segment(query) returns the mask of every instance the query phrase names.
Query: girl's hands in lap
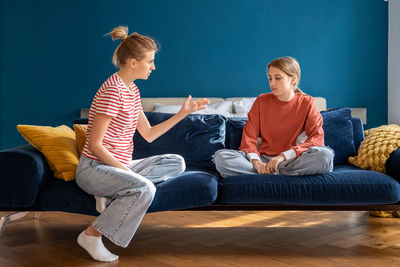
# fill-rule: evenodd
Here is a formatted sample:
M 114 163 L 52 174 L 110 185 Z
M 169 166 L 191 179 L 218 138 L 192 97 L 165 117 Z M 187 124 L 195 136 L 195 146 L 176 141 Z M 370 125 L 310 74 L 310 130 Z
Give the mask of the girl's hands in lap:
M 252 160 L 253 167 L 255 168 L 258 174 L 264 174 L 268 173 L 268 169 L 267 168 L 268 164 L 267 163 L 263 163 L 263 162 L 257 159 L 256 160 Z
M 267 173 L 272 174 L 277 172 L 278 165 L 285 160 L 285 156 L 282 154 L 279 155 L 275 157 L 271 158 L 267 165 Z
M 262 161 L 258 160 L 252 160 L 252 163 L 258 174 L 272 174 L 277 172 L 278 165 L 286 159 L 284 155 L 282 154 L 279 155 L 270 159 L 271 160 L 267 163 L 263 163 Z

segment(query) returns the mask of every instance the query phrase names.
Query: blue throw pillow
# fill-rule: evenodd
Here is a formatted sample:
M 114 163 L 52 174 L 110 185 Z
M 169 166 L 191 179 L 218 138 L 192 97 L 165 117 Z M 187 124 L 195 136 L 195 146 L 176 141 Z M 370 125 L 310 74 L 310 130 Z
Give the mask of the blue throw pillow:
M 185 158 L 186 164 L 188 169 L 199 169 L 214 170 L 214 165 L 212 161 L 212 156 L 217 150 L 225 148 L 225 123 L 226 119 L 221 115 L 214 115 L 192 114 L 186 117 L 166 133 L 151 143 L 147 143 L 137 130 L 134 136 L 134 144 L 133 159 L 143 158 L 155 155 L 172 153 L 181 155 Z M 154 125 L 162 122 L 173 116 L 173 114 L 160 113 L 156 112 L 146 112 L 145 114 L 151 125 Z
M 227 122 L 226 123 L 226 147 L 230 149 L 233 149 L 238 150 L 240 146 L 242 137 L 243 128 L 247 121 L 247 117 L 235 117 L 233 118 L 228 118 Z
M 335 156 L 334 161 L 334 165 L 347 163 L 347 158 L 355 155 L 354 135 L 351 114 L 351 110 L 348 108 L 339 108 L 326 111 L 322 111 L 321 114 L 323 118 L 323 126 L 325 137 L 325 145 L 331 147 L 335 152 Z

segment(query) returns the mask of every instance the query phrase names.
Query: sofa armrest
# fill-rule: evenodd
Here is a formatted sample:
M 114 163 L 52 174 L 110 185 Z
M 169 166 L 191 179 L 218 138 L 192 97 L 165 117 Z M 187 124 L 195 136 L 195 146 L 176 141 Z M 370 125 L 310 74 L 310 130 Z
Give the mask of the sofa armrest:
M 40 189 L 51 175 L 52 175 L 46 160 L 42 154 L 36 149 L 30 145 L 25 145 L 0 151 L 0 208 L 23 208 L 32 206 L 35 202 Z
M 398 181 L 400 182 L 400 148 L 398 148 L 398 149 L 392 152 L 386 162 L 386 174 L 394 178 Z

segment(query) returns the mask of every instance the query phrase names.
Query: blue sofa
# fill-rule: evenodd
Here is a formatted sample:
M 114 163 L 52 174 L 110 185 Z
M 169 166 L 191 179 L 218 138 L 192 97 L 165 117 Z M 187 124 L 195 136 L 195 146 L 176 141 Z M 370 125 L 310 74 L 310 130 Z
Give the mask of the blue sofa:
M 246 118 L 227 118 L 221 115 L 204 115 L 194 114 L 187 117 L 167 133 L 152 143 L 147 143 L 137 132 L 134 137 L 135 147 L 133 158 L 140 158 L 163 153 L 178 153 L 186 159 L 187 171 L 180 176 L 160 183 L 156 185 L 157 190 L 155 198 L 148 212 L 175 210 L 223 210 L 228 209 L 251 210 L 303 210 L 307 209 L 322 210 L 400 210 L 400 170 L 400 149 L 393 152 L 387 162 L 387 174 L 360 169 L 347 163 L 347 157 L 354 156 L 363 138 L 363 126 L 360 119 L 351 117 L 350 109 L 343 108 L 321 112 L 324 121 L 325 143 L 335 151 L 335 167 L 333 172 L 326 174 L 307 176 L 261 175 L 241 175 L 220 179 L 211 158 L 215 151 L 226 148 L 238 149 Z M 54 178 L 43 155 L 30 144 L 0 151 L 0 211 L 60 211 L 91 215 L 97 215 L 94 198 L 80 189 L 74 181 L 68 182 Z M 148 112 L 146 114 L 151 124 L 156 124 L 169 118 L 172 114 Z M 76 123 L 86 123 L 84 119 Z

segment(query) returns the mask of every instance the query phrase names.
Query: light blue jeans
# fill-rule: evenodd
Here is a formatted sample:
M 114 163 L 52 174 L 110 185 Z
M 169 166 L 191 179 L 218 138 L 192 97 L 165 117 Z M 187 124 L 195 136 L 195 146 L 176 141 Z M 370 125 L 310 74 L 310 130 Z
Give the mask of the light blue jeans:
M 133 172 L 126 171 L 122 169 L 109 166 L 83 156 L 80 158 L 76 173 L 76 183 L 86 192 L 97 197 L 105 197 L 110 199 L 110 203 L 104 211 L 92 224 L 94 228 L 117 245 L 123 247 L 127 247 L 134 235 L 144 215 L 151 204 L 155 195 L 156 189 L 153 183 L 160 182 L 181 174 L 185 171 L 185 163 L 183 157 L 173 154 L 165 154 L 132 161 L 129 167 Z
M 279 164 L 277 174 L 288 175 L 309 175 L 320 174 L 333 171 L 333 166 L 334 152 L 331 148 L 324 146 L 320 147 L 311 147 L 300 155 L 297 159 L 287 160 Z M 258 174 L 252 163 L 248 159 L 245 152 L 239 150 L 221 149 L 216 152 L 213 156 L 213 160 L 217 170 L 224 178 L 228 176 L 244 174 Z M 260 160 L 265 163 L 268 163 L 272 156 L 262 155 Z

